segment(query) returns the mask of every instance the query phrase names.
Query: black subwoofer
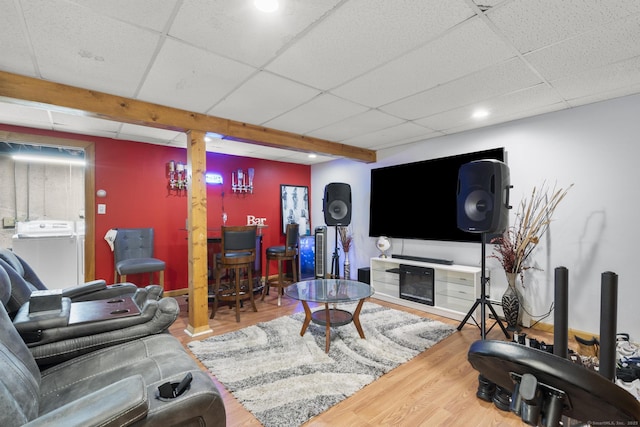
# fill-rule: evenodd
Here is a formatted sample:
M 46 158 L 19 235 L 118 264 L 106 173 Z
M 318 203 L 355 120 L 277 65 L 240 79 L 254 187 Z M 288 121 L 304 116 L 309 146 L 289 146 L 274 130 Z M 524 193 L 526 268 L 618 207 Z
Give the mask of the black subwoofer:
M 362 268 L 359 268 L 357 272 L 358 281 L 361 282 L 365 283 L 370 284 L 370 267 L 366 267 Z
M 458 175 L 457 202 L 457 222 L 458 228 L 464 231 L 475 233 L 499 233 L 505 230 L 508 224 L 510 177 L 508 166 L 503 162 L 491 159 L 492 160 L 479 160 L 464 164 L 460 167 Z
M 352 215 L 351 211 L 352 207 L 351 200 L 351 188 L 349 184 L 343 183 L 331 183 L 325 186 L 325 193 L 323 203 L 323 207 L 325 222 L 326 226 L 347 226 L 350 224 Z

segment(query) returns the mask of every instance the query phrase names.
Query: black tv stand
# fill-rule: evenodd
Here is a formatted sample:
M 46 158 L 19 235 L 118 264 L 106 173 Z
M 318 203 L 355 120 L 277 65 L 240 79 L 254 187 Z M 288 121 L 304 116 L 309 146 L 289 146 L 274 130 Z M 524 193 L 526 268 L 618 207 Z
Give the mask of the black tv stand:
M 396 254 L 392 254 L 392 258 L 402 259 L 427 263 L 430 263 L 446 265 L 453 265 L 455 261 L 451 260 L 424 257 Z

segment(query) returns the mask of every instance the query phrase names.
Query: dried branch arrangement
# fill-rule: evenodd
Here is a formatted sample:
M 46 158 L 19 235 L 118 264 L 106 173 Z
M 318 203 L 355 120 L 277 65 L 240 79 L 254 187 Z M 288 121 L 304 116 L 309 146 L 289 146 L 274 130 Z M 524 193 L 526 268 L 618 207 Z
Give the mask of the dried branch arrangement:
M 499 260 L 505 272 L 521 274 L 530 267 L 527 263 L 528 258 L 548 229 L 555 211 L 559 204 L 564 198 L 573 184 L 565 189 L 555 189 L 549 190 L 543 182 L 539 192 L 535 186 L 531 195 L 520 203 L 514 224 L 506 229 L 502 236 L 492 239 L 491 243 L 495 244 L 494 252 L 489 256 Z
M 349 252 L 353 240 L 352 236 L 349 232 L 348 227 L 344 226 L 339 226 L 338 229 L 339 236 L 342 247 L 344 251 L 345 252 Z

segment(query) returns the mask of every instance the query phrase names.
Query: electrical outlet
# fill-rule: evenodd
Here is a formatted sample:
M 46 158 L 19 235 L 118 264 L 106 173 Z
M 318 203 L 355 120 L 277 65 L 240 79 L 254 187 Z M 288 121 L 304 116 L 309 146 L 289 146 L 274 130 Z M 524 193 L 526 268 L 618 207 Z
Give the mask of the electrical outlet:
M 4 217 L 3 220 L 3 228 L 15 228 L 15 218 L 9 217 Z

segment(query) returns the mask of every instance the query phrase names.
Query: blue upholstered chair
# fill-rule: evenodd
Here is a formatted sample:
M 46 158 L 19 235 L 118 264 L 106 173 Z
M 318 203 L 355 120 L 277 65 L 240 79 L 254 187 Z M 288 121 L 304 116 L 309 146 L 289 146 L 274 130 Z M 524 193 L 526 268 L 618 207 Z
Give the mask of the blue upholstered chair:
M 118 276 L 120 276 L 120 281 L 125 283 L 127 275 L 132 274 L 150 273 L 150 283 L 151 283 L 155 272 L 159 272 L 159 283 L 164 289 L 164 278 L 165 262 L 154 257 L 154 232 L 153 228 L 118 228 L 114 243 L 114 281 L 118 282 Z

